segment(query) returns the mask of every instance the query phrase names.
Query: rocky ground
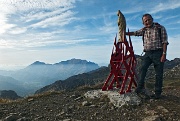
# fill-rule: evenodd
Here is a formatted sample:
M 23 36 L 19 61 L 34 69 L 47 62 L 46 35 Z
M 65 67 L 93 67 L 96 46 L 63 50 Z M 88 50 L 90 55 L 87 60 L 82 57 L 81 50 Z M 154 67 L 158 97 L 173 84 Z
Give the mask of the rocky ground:
M 92 88 L 86 87 L 82 87 L 73 91 L 50 92 L 42 95 L 36 95 L 27 97 L 23 99 L 14 101 L 6 102 L 1 101 L 0 106 L 0 121 L 99 121 L 157 121 L 180 121 L 180 87 L 171 85 L 164 87 L 164 91 L 161 99 L 156 100 L 152 99 L 143 100 L 143 103 L 137 106 L 125 106 L 118 108 L 111 104 L 106 95 L 98 99 L 93 99 L 85 98 L 84 95 L 87 91 L 92 90 Z

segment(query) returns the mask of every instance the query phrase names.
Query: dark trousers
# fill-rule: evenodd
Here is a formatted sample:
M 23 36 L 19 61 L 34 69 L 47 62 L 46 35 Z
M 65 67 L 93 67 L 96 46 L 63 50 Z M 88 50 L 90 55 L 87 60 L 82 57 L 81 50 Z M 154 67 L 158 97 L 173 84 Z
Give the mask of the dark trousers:
M 145 78 L 147 71 L 149 67 L 152 63 L 154 64 L 155 74 L 156 74 L 155 77 L 155 93 L 157 94 L 161 94 L 162 90 L 163 82 L 163 72 L 164 62 L 162 62 L 160 61 L 163 51 L 161 50 L 152 50 L 154 51 L 149 51 L 145 52 L 145 54 L 142 59 L 142 63 L 140 73 L 140 79 L 138 83 L 138 87 L 136 88 L 141 89 L 143 89 L 144 88 Z

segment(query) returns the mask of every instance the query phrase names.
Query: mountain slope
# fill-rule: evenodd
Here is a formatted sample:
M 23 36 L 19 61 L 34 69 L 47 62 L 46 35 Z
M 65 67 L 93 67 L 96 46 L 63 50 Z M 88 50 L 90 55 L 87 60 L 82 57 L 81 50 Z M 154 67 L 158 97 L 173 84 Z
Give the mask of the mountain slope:
M 101 96 L 103 97 L 93 99 L 85 98 L 84 94 L 88 91 L 102 88 L 100 82 L 104 82 L 107 77 L 109 73 L 110 69 L 109 67 L 102 67 L 96 70 L 90 72 L 77 75 L 68 78 L 64 81 L 60 80 L 37 91 L 37 93 L 43 93 L 41 94 L 37 94 L 20 100 L 12 101 L 9 103 L 4 102 L 0 102 L 0 120 L 12 119 L 13 120 L 32 120 L 45 121 L 47 120 L 52 121 L 61 120 L 65 121 L 66 120 L 71 121 L 78 120 L 95 121 L 99 120 L 113 121 L 149 121 L 155 120 L 160 121 L 179 121 L 180 117 L 179 109 L 180 109 L 180 93 L 179 63 L 173 64 L 170 62 L 171 67 L 165 65 L 166 70 L 164 76 L 165 82 L 170 79 L 177 79 L 176 81 L 174 80 L 173 83 L 165 83 L 163 90 L 162 96 L 159 100 L 154 99 L 150 99 L 142 100 L 142 104 L 133 106 L 129 105 L 117 108 L 112 104 L 106 96 Z M 148 73 L 151 73 L 151 68 Z M 45 92 L 50 90 L 52 92 Z M 173 77 L 169 76 L 173 74 Z M 155 76 L 153 75 L 147 75 L 150 76 Z
M 7 103 L 0 103 L 0 120 L 5 121 L 9 119 L 16 121 L 179 121 L 180 117 L 180 88 L 179 86 L 171 86 L 167 85 L 164 89 L 163 96 L 161 99 L 157 100 L 153 99 L 143 100 L 142 104 L 138 105 L 129 105 L 118 108 L 114 106 L 106 96 L 102 96 L 98 98 L 93 99 L 87 98 L 83 95 L 88 91 L 95 89 L 91 86 L 91 88 L 85 86 L 75 90 L 69 91 L 52 92 L 46 93 L 39 95 L 30 96 L 21 100 L 17 100 L 13 102 Z M 177 82 L 176 85 L 178 85 L 180 82 Z
M 21 82 L 21 86 L 22 86 L 28 90 L 30 91 L 28 92 L 23 90 L 22 89 L 22 93 L 24 91 L 25 94 L 29 94 L 34 91 L 45 86 L 53 83 L 58 80 L 63 80 L 71 76 L 94 70 L 100 67 L 96 64 L 95 63 L 84 60 L 78 59 L 69 59 L 71 60 L 64 61 L 58 62 L 60 63 L 51 64 L 47 64 L 43 62 L 37 61 L 33 63 L 26 67 L 26 68 L 8 73 L 8 71 L 0 71 L 0 75 L 3 74 L 7 74 L 5 75 L 11 77 L 20 82 Z M 9 88 L 7 89 L 14 90 L 14 88 Z M 3 79 L 0 78 L 2 81 Z M 16 83 L 15 80 L 14 83 Z
M 22 82 L 18 82 L 20 81 L 14 79 L 11 77 L 5 76 L 1 76 L 0 74 L 0 90 L 13 90 L 17 93 L 22 96 L 24 96 L 24 93 L 28 93 L 30 91 L 26 89 L 21 83 Z
M 110 67 L 103 67 L 96 70 L 92 71 L 88 73 L 85 73 L 73 76 L 69 78 L 62 81 L 62 80 L 57 81 L 54 83 L 46 86 L 36 91 L 35 93 L 41 93 L 52 90 L 57 90 L 55 91 L 64 90 L 68 90 L 76 88 L 83 85 L 94 85 L 98 83 L 104 83 L 108 76 L 110 72 Z M 164 80 L 168 80 L 171 79 L 175 78 L 176 79 L 180 79 L 180 71 L 179 67 L 180 63 L 180 59 L 176 58 L 175 60 L 169 61 L 166 62 L 164 68 L 165 72 L 164 73 Z M 149 69 L 147 73 L 146 80 L 154 80 L 155 76 L 155 74 L 153 66 L 153 64 Z M 141 64 L 141 60 L 140 56 L 137 56 L 137 62 L 136 73 L 139 75 L 140 68 Z M 172 73 L 174 74 L 171 74 Z M 173 75 L 173 78 L 172 77 Z
M 36 91 L 35 93 L 40 93 L 48 91 L 51 91 L 68 90 L 76 88 L 80 86 L 87 85 L 95 85 L 95 84 L 103 82 L 107 77 L 109 73 L 109 71 L 110 71 L 108 67 L 102 67 L 98 69 L 87 73 L 80 74 L 70 77 L 67 79 L 62 81 L 62 80 L 57 81 L 54 83 L 44 87 Z

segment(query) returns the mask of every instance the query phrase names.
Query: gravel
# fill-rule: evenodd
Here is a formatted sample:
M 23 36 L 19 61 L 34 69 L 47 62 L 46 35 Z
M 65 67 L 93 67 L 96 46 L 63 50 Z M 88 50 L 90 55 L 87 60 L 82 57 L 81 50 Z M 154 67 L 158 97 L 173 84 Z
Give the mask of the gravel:
M 99 98 L 87 98 L 83 95 L 91 89 L 87 88 L 77 89 L 73 91 L 50 92 L 39 95 L 35 95 L 27 97 L 23 99 L 7 102 L 6 103 L 0 102 L 0 121 L 180 121 L 180 87 L 176 87 L 170 86 L 172 87 L 165 87 L 162 96 L 162 98 L 157 100 L 153 99 L 146 99 L 141 101 L 143 102 L 139 105 L 125 105 L 118 108 L 113 105 L 110 100 L 107 96 L 102 96 Z

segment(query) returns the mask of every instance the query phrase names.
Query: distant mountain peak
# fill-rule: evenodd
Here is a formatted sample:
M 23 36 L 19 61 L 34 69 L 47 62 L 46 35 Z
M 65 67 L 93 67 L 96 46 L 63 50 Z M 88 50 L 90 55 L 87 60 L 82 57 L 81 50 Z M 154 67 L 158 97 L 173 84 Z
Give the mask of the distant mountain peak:
M 58 62 L 60 63 L 54 63 L 57 64 L 94 64 L 96 63 L 85 60 L 73 58 L 72 59 L 64 61 Z
M 45 63 L 44 62 L 36 61 L 30 65 L 45 65 Z

